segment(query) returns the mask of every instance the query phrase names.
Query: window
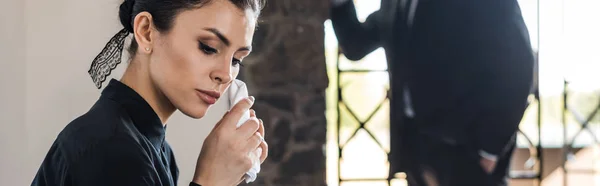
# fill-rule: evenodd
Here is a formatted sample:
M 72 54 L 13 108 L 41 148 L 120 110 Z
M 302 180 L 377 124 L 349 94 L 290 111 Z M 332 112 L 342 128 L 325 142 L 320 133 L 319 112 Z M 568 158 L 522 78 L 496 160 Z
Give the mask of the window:
M 327 162 L 328 167 L 327 175 L 328 185 L 355 186 L 365 185 L 374 186 L 388 186 L 387 178 L 389 166 L 387 160 L 387 153 L 389 149 L 389 104 L 386 98 L 386 94 L 388 87 L 387 63 L 385 57 L 384 51 L 381 47 L 358 62 L 351 61 L 341 55 L 338 62 L 337 40 L 330 22 L 325 22 L 326 36 L 325 41 L 328 71 L 330 83 L 327 93 L 327 113 L 328 123 Z M 379 9 L 379 1 L 365 0 L 354 0 L 357 10 L 357 16 L 360 21 L 364 21 L 369 14 Z M 338 159 L 338 139 L 337 133 L 338 105 L 339 109 L 340 126 L 339 131 L 340 143 L 343 147 L 343 158 Z M 392 185 L 405 185 L 402 180 L 393 180 Z M 365 179 L 370 181 L 344 181 L 339 183 L 338 178 L 345 180 Z M 341 86 L 342 100 L 338 100 L 338 90 Z M 363 129 L 357 130 L 361 122 L 366 122 Z M 338 174 L 338 161 L 339 160 L 340 171 Z
M 576 134 L 581 127 L 580 122 L 576 121 L 575 116 L 589 117 L 595 109 L 599 107 L 600 87 L 600 72 L 600 13 L 595 7 L 600 7 L 600 1 L 572 0 L 562 0 L 540 1 L 539 8 L 539 29 L 537 22 L 538 17 L 537 4 L 538 0 L 519 0 L 526 23 L 530 33 L 533 49 L 539 52 L 539 84 L 542 109 L 542 145 L 546 148 L 561 148 L 564 142 L 563 133 L 565 128 L 562 121 L 563 103 L 563 94 L 565 90 L 568 95 L 567 103 L 570 110 L 577 114 L 566 113 L 566 127 L 568 142 L 575 137 L 574 146 L 579 147 L 586 146 L 594 143 L 594 137 L 586 132 Z M 537 145 L 537 130 L 535 125 L 538 112 L 534 109 L 528 109 L 520 127 L 522 131 L 533 139 Z M 600 117 L 596 117 L 590 124 L 590 128 L 597 134 L 600 134 L 599 122 Z M 566 90 L 564 83 L 565 79 L 569 84 Z M 520 140 L 519 146 L 525 145 Z

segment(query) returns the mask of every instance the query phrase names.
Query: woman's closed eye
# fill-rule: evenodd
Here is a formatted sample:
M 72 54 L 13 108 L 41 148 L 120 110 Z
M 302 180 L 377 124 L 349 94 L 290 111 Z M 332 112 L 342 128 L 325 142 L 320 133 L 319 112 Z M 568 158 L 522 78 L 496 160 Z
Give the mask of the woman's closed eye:
M 206 54 L 208 55 L 217 54 L 218 52 L 218 50 L 208 45 L 201 42 L 198 44 L 200 45 L 200 49 Z M 238 66 L 238 65 L 243 67 L 242 61 L 239 59 L 233 58 L 232 61 L 232 66 Z
M 205 54 L 210 55 L 218 53 L 218 50 L 212 47 L 211 47 L 208 45 L 201 42 L 200 42 L 199 46 L 200 48 Z

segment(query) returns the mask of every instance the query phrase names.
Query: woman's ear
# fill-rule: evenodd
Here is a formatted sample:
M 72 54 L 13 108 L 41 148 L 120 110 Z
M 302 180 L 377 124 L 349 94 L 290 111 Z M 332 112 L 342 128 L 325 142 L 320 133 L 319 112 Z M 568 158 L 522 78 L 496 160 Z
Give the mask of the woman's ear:
M 138 52 L 147 54 L 151 53 L 153 44 L 152 37 L 151 37 L 156 30 L 154 28 L 152 15 L 150 13 L 146 12 L 142 12 L 138 14 L 137 14 L 134 20 L 133 25 L 135 39 L 139 47 L 138 48 Z

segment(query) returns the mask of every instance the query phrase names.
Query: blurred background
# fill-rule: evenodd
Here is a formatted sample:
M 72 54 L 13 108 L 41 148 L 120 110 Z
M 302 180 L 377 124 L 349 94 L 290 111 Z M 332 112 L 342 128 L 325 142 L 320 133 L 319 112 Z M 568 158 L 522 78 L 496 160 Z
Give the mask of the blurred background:
M 532 185 L 559 186 L 563 185 L 588 186 L 600 185 L 600 153 L 598 144 L 600 129 L 600 72 L 600 11 L 596 11 L 600 4 L 600 0 L 518 0 L 531 37 L 532 47 L 538 55 L 539 63 L 537 77 L 539 95 L 531 94 L 530 105 L 521 123 L 517 143 L 518 147 L 513 158 L 511 176 L 511 185 Z M 338 54 L 337 41 L 330 22 L 326 20 L 325 24 L 327 65 L 330 85 L 327 91 L 327 112 L 328 124 L 327 179 L 329 185 L 355 186 L 364 185 L 388 185 L 397 186 L 406 185 L 405 175 L 398 175 L 389 182 L 387 155 L 389 151 L 389 103 L 385 96 L 389 86 L 385 52 L 380 48 L 358 62 L 353 62 Z M 369 14 L 379 9 L 379 1 L 365 0 L 353 0 L 356 6 L 358 19 L 363 22 Z
M 255 36 L 254 51 L 241 76 L 257 99 L 255 110 L 265 122 L 267 142 L 270 146 L 270 155 L 255 185 L 403 186 L 407 183 L 401 173 L 389 179 L 387 156 L 389 149 L 389 104 L 386 98 L 388 83 L 387 65 L 383 50 L 379 49 L 357 62 L 353 62 L 340 55 L 336 38 L 329 20 L 329 2 L 322 0 L 270 0 L 265 8 L 262 22 Z M 102 91 L 96 89 L 87 73 L 91 60 L 120 28 L 117 13 L 120 0 L 95 1 L 91 0 L 1 0 L 0 8 L 0 185 L 29 185 L 46 153 L 58 133 L 68 122 L 87 111 Z M 600 150 L 598 144 L 600 132 L 600 30 L 600 0 L 519 0 L 531 38 L 532 46 L 539 56 L 538 92 L 530 97 L 531 103 L 520 126 L 518 145 L 512 164 L 511 185 L 578 186 L 600 186 Z M 214 124 L 224 113 L 226 100 L 222 99 L 202 120 L 192 120 L 179 113 L 171 118 L 167 137 L 176 154 L 180 170 L 180 185 L 187 185 L 191 179 L 195 162 L 203 140 Z M 363 21 L 372 12 L 379 9 L 379 0 L 354 0 L 359 20 Z M 126 65 L 122 63 L 110 77 L 119 79 Z

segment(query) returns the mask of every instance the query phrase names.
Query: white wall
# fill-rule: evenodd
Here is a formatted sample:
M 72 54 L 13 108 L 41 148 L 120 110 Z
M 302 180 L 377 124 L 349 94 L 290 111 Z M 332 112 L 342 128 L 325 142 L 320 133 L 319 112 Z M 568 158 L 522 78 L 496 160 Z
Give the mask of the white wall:
M 26 135 L 25 120 L 25 86 L 26 82 L 25 69 L 25 54 L 24 50 L 25 42 L 24 38 L 25 34 L 25 27 L 23 19 L 24 15 L 24 3 L 20 0 L 2 0 L 0 3 L 0 185 L 26 185 L 27 181 L 20 179 L 15 179 L 24 173 L 25 169 L 23 165 L 27 163 L 27 144 L 28 140 Z
M 121 28 L 117 13 L 121 0 L 1 0 L 0 8 L 0 127 L 0 185 L 29 185 L 47 151 L 57 135 L 68 122 L 87 111 L 97 99 L 101 91 L 96 89 L 87 73 L 91 61 L 113 35 Z M 169 121 L 167 138 L 174 149 L 181 173 L 179 185 L 187 185 L 191 179 L 196 159 L 204 139 L 214 124 L 224 113 L 226 100 L 220 100 L 203 120 L 192 120 L 177 112 Z M 113 73 L 111 77 L 119 79 L 127 64 L 123 63 Z

